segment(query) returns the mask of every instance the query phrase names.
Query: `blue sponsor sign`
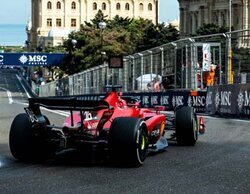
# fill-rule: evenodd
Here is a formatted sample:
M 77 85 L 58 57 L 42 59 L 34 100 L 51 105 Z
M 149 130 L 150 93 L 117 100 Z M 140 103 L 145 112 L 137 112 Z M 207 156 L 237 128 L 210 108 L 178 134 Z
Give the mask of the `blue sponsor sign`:
M 59 66 L 67 55 L 66 54 L 58 53 L 0 53 L 0 65 L 4 65 L 21 66 Z

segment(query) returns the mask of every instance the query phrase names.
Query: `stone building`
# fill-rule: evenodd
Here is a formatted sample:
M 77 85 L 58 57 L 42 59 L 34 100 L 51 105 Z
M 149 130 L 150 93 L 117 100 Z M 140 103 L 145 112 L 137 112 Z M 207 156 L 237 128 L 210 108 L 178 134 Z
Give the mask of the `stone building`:
M 182 37 L 186 37 L 194 33 L 198 28 L 204 24 L 213 23 L 222 26 L 228 27 L 230 22 L 229 17 L 229 8 L 230 0 L 179 0 L 180 16 L 180 33 Z M 231 20 L 233 29 L 236 30 L 244 29 L 248 29 L 250 25 L 250 0 L 232 0 L 232 4 L 231 11 L 232 16 Z
M 94 18 L 98 11 L 98 10 L 102 10 L 103 14 L 108 16 L 107 19 L 111 19 L 115 16 L 118 15 L 122 17 L 137 18 L 141 17 L 142 18 L 149 19 L 156 23 L 158 22 L 158 0 L 32 0 L 32 11 L 31 28 L 26 28 L 28 37 L 27 44 L 28 50 L 33 51 L 38 47 L 52 45 L 50 46 L 60 45 L 70 32 L 79 30 L 81 24 L 84 24 L 85 21 L 90 22 Z

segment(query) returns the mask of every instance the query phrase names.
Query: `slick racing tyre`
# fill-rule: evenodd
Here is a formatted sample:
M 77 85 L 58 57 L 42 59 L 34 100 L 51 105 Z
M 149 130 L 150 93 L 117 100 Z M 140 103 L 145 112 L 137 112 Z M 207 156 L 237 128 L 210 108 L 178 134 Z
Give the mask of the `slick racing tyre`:
M 192 107 L 184 106 L 182 107 L 177 109 L 176 112 L 175 124 L 176 126 L 176 135 L 177 143 L 180 145 L 190 146 L 194 146 L 196 143 L 198 136 L 198 131 L 197 118 L 194 110 Z
M 139 118 L 121 117 L 114 119 L 110 128 L 110 139 L 109 139 L 111 155 L 112 159 L 122 165 L 134 166 L 135 167 L 140 166 L 143 164 L 148 152 L 148 136 L 146 124 Z
M 14 118 L 14 119 L 11 126 L 9 137 L 9 144 L 12 155 L 17 159 L 23 161 L 35 162 L 39 162 L 45 159 L 49 156 L 49 150 L 45 143 L 45 134 L 44 130 L 36 130 L 32 123 L 30 121 L 27 114 L 23 113 L 18 115 Z M 46 117 L 46 122 L 49 122 L 47 118 Z

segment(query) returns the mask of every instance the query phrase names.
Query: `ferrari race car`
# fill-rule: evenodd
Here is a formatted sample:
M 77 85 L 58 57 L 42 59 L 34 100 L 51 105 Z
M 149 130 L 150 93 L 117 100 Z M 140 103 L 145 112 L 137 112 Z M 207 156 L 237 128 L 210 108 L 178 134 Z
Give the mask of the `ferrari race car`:
M 163 113 L 164 107 L 158 106 L 153 109 L 139 107 L 139 101 L 132 97 L 124 97 L 116 91 L 121 86 L 110 86 L 110 90 L 102 100 L 80 100 L 75 97 L 59 98 L 29 98 L 29 106 L 25 108 L 26 113 L 18 114 L 14 119 L 11 126 L 9 138 L 10 149 L 13 156 L 17 159 L 23 161 L 41 161 L 47 159 L 60 152 L 69 149 L 83 150 L 87 147 L 93 151 L 98 149 L 102 151 L 107 157 L 113 161 L 127 165 L 138 166 L 142 165 L 149 152 L 156 152 L 161 150 L 165 150 L 168 145 L 168 141 L 175 141 L 180 145 L 194 146 L 196 143 L 199 133 L 203 133 L 204 126 L 199 127 L 199 123 L 196 113 L 192 107 L 177 107 L 174 116 L 167 116 Z M 40 106 L 48 109 L 70 111 L 70 116 L 68 116 L 62 126 L 58 126 L 52 125 L 47 117 L 41 113 Z M 173 132 L 167 135 L 171 131 Z

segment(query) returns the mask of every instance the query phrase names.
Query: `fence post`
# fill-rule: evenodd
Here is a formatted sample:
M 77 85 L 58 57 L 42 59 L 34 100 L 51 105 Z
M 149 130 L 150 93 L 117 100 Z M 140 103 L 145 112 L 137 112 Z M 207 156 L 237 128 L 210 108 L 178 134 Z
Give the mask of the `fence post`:
M 142 53 L 138 53 L 138 54 L 141 58 L 141 76 L 140 74 L 141 78 L 141 82 L 140 86 L 141 84 L 140 89 L 142 92 L 142 86 L 143 82 L 142 84 L 143 78 L 142 74 L 143 76 L 144 67 L 144 58 Z

